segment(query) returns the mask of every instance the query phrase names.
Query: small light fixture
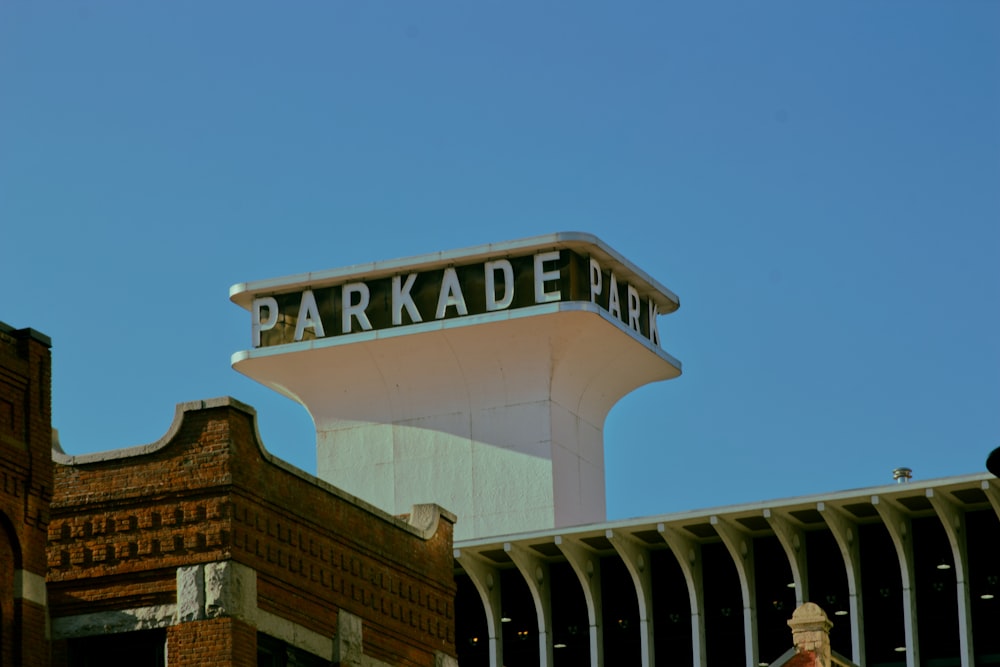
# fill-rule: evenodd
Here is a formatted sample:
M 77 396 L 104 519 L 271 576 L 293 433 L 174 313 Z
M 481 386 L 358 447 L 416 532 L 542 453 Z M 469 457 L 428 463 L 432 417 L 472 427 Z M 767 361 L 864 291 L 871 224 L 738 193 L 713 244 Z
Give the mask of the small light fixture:
M 786 587 L 792 589 L 796 588 L 796 586 L 795 582 L 789 582 Z
M 985 600 L 990 600 L 994 599 L 994 595 L 990 593 L 988 593 L 980 595 L 980 599 Z
M 900 653 L 906 652 L 906 650 L 907 650 L 905 646 L 899 646 L 894 649 L 895 652 Z
M 951 569 L 951 566 L 946 560 L 942 559 L 942 560 L 936 567 L 936 569 L 941 570 L 947 570 Z
M 507 623 L 511 622 L 512 619 L 510 617 L 504 616 L 500 619 L 502 623 Z
M 553 645 L 553 648 L 556 649 L 566 648 L 567 645 L 564 643 L 557 643 Z
M 834 612 L 835 617 L 836 616 L 846 616 L 850 613 L 846 610 L 838 610 Z

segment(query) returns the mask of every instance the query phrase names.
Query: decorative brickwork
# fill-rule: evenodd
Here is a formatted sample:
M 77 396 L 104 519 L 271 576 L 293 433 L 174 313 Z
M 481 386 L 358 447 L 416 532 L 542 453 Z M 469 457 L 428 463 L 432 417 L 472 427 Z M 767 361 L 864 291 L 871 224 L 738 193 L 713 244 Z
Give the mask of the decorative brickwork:
M 50 341 L 47 337 L 31 329 L 14 330 L 0 322 L 0 664 L 39 667 L 49 664 L 49 648 L 45 633 L 45 606 L 46 540 L 49 503 L 52 491 L 50 374 L 51 370 Z
M 170 433 L 158 443 L 128 450 L 77 457 L 57 456 L 52 517 L 48 533 L 49 596 L 55 638 L 89 633 L 96 624 L 122 623 L 120 630 L 167 626 L 169 664 L 195 644 L 208 654 L 190 664 L 255 664 L 255 642 L 236 635 L 271 630 L 286 641 L 302 636 L 316 637 L 311 649 L 331 653 L 339 609 L 346 610 L 363 621 L 366 656 L 394 665 L 431 667 L 441 655 L 454 655 L 454 585 L 451 541 L 453 516 L 437 507 L 419 507 L 411 521 L 392 517 L 270 456 L 259 444 L 253 410 L 230 398 L 181 405 Z M 238 570 L 218 566 L 228 561 L 239 565 Z

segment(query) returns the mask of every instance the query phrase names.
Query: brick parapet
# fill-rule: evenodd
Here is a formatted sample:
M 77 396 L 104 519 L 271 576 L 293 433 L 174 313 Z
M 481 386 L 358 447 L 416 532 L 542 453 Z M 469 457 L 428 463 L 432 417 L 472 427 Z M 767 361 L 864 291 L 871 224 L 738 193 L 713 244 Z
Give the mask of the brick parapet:
M 260 444 L 253 410 L 229 398 L 178 405 L 177 417 L 165 439 L 139 448 L 78 457 L 56 454 L 55 488 L 57 492 L 49 528 L 50 603 L 54 617 L 79 613 L 83 608 L 104 609 L 174 603 L 177 596 L 172 576 L 176 568 L 231 559 L 257 572 L 259 608 L 327 637 L 334 633 L 337 609 L 346 609 L 364 620 L 368 650 L 395 665 L 432 665 L 434 652 L 454 653 L 454 590 L 451 543 L 453 515 L 436 507 L 419 507 L 410 521 L 392 517 L 272 457 Z

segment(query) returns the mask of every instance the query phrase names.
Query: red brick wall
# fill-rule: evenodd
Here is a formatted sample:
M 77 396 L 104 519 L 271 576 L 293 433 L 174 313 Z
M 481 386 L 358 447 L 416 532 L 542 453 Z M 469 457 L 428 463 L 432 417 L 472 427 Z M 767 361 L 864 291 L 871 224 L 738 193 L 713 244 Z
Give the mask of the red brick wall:
M 22 621 L 21 646 L 21 662 L 16 664 L 39 667 L 50 665 L 50 646 L 45 634 L 46 616 L 44 607 L 29 601 L 19 600 L 15 602 L 15 613 L 20 613 Z
M 786 667 L 822 667 L 821 663 L 817 655 L 814 651 L 806 651 L 797 653 L 786 663 Z
M 27 667 L 42 667 L 49 664 L 49 647 L 44 638 L 45 619 L 43 608 L 36 604 L 14 598 L 14 570 L 21 569 L 43 576 L 46 571 L 46 534 L 52 485 L 51 440 L 51 358 L 48 338 L 30 329 L 15 330 L 0 324 L 0 562 L 0 664 L 15 664 Z
M 335 622 L 335 608 L 344 608 L 365 620 L 365 653 L 396 665 L 434 664 L 425 657 L 436 650 L 454 655 L 454 585 L 451 523 L 445 521 L 429 541 L 400 529 L 397 524 L 269 463 L 261 454 L 254 437 L 252 420 L 245 418 L 234 424 L 235 459 L 250 463 L 233 469 L 234 481 L 232 528 L 234 559 L 259 571 L 259 606 L 329 636 Z
M 366 653 L 395 665 L 419 667 L 434 665 L 434 650 L 454 655 L 454 593 L 451 522 L 443 519 L 429 540 L 407 528 L 404 522 L 356 504 L 353 499 L 271 460 L 258 445 L 252 410 L 230 400 L 210 402 L 209 407 L 187 405 L 167 442 L 131 456 L 88 461 L 85 456 L 71 465 L 57 465 L 48 550 L 50 607 L 53 618 L 88 612 L 175 602 L 174 571 L 179 566 L 231 559 L 258 571 L 258 607 L 332 638 L 335 633 L 337 609 L 344 608 L 363 619 Z M 171 628 L 168 642 L 188 642 L 183 630 Z
M 229 617 L 207 620 L 190 622 L 171 627 L 167 632 L 167 647 L 168 663 L 170 667 L 255 667 L 257 663 L 256 646 L 256 630 L 251 626 L 241 621 Z

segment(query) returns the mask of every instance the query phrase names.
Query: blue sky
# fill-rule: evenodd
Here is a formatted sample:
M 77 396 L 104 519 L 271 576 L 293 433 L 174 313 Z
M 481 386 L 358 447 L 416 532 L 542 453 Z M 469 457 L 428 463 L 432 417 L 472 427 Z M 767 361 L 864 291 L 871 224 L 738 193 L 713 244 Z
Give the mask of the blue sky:
M 312 424 L 302 408 L 231 370 L 230 353 L 250 347 L 249 316 L 227 298 L 230 284 L 566 230 L 593 232 L 680 296 L 681 310 L 659 321 L 664 348 L 685 363 L 681 379 L 640 388 L 612 410 L 605 432 L 609 519 L 883 484 L 900 464 L 924 478 L 982 471 L 987 453 L 1000 444 L 1000 5 L 994 2 L 356 2 L 8 2 L 0 13 L 0 321 L 45 332 L 54 341 L 54 419 L 67 452 L 80 453 L 153 442 L 165 432 L 178 402 L 229 394 L 256 407 L 266 447 L 302 468 L 315 471 Z

